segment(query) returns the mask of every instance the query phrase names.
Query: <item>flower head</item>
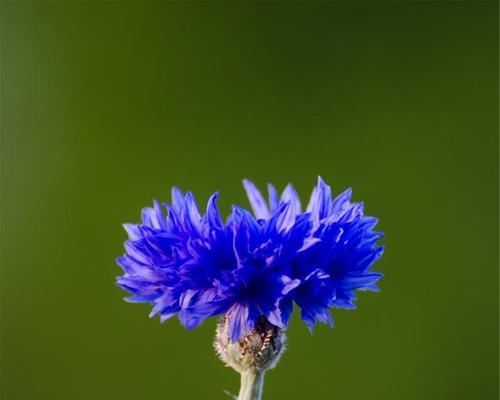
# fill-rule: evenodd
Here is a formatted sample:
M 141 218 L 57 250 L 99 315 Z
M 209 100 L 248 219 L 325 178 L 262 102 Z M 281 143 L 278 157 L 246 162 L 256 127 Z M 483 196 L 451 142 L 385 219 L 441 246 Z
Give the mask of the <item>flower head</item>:
M 152 316 L 159 314 L 162 322 L 176 314 L 187 329 L 195 328 L 207 317 L 222 315 L 227 316 L 228 334 L 234 343 L 246 332 L 251 331 L 262 317 L 278 328 L 286 327 L 295 302 L 301 309 L 301 317 L 311 329 L 317 321 L 332 323 L 330 308 L 354 308 L 355 290 L 377 290 L 375 283 L 382 275 L 370 271 L 371 266 L 381 256 L 383 248 L 375 244 L 381 234 L 372 230 L 378 220 L 364 216 L 362 204 L 350 203 L 350 190 L 333 199 L 329 188 L 320 178 L 306 209 L 302 211 L 300 200 L 292 186 L 288 185 L 280 197 L 270 184 L 268 202 L 250 181 L 243 181 L 254 214 L 234 205 L 231 214 L 224 222 L 216 206 L 217 192 L 209 199 L 205 214 L 201 214 L 191 193 L 183 195 L 179 189 L 173 188 L 171 204 L 155 202 L 153 208 L 143 208 L 141 225 L 125 224 L 129 237 L 125 244 L 126 254 L 116 260 L 125 273 L 117 279 L 117 284 L 132 294 L 127 300 L 133 302 L 149 302 L 153 304 Z

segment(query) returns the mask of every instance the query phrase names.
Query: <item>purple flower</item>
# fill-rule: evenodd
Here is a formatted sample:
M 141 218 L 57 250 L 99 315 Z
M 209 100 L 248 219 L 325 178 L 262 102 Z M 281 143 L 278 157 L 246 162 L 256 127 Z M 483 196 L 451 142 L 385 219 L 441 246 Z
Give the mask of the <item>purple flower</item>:
M 150 302 L 154 306 L 150 316 L 159 315 L 162 322 L 176 314 L 187 329 L 195 328 L 208 317 L 225 314 L 228 318 L 229 334 L 233 342 L 238 340 L 242 334 L 252 329 L 262 316 L 275 326 L 283 328 L 287 325 L 295 302 L 301 309 L 302 318 L 311 330 L 316 321 L 332 323 L 330 308 L 354 308 L 355 290 L 377 290 L 375 283 L 382 275 L 370 271 L 371 266 L 382 254 L 382 247 L 375 245 L 381 234 L 372 230 L 378 220 L 364 216 L 362 204 L 350 203 L 350 190 L 333 199 L 329 188 L 320 178 L 306 210 L 302 211 L 299 196 L 289 184 L 280 198 L 273 186 L 269 184 L 269 201 L 265 200 L 256 187 L 249 181 L 243 181 L 254 213 L 234 205 L 228 220 L 223 220 L 216 205 L 217 193 L 209 199 L 205 215 L 201 215 L 191 193 L 184 195 L 177 188 L 172 189 L 172 204 L 154 202 L 154 208 L 143 208 L 141 225 L 125 224 L 129 237 L 125 244 L 126 254 L 116 260 L 125 273 L 117 279 L 118 285 L 132 294 L 127 300 L 131 302 Z

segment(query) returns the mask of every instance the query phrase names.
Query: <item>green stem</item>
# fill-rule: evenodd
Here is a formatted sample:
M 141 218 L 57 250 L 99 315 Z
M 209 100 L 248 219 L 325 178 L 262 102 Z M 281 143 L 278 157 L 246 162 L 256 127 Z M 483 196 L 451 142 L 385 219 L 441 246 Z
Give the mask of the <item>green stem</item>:
M 239 394 L 237 400 L 261 400 L 262 396 L 263 387 L 264 379 L 264 371 L 251 370 L 241 373 L 241 385 Z

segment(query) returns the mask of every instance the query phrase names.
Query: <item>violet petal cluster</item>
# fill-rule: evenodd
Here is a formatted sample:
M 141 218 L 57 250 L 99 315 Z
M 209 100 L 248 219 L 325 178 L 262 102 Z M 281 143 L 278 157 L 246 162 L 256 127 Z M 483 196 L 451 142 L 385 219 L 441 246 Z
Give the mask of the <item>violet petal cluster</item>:
M 330 308 L 354 308 L 355 290 L 378 290 L 376 283 L 383 274 L 371 271 L 372 266 L 381 256 L 384 248 L 376 243 L 383 234 L 373 230 L 377 222 L 376 218 L 364 216 L 363 203 L 350 203 L 351 189 L 332 199 L 330 187 L 319 178 L 305 211 L 294 188 L 289 184 L 280 196 L 272 185 L 268 185 L 269 195 L 267 201 L 252 182 L 243 180 L 253 213 L 241 207 L 233 206 L 230 216 L 224 221 L 217 207 L 217 192 L 210 197 L 204 215 L 200 212 L 192 194 L 184 194 L 177 188 L 172 189 L 172 203 L 154 202 L 154 206 L 142 210 L 142 224 L 124 224 L 129 237 L 125 244 L 126 253 L 116 260 L 125 273 L 117 279 L 117 284 L 132 295 L 125 299 L 130 302 L 147 302 L 153 305 L 151 316 L 159 315 L 162 323 L 176 314 L 186 328 L 193 329 L 209 317 L 226 314 L 229 322 L 229 334 L 233 342 L 253 328 L 262 315 L 276 327 L 283 328 L 287 325 L 295 303 L 300 307 L 302 318 L 311 331 L 317 321 L 333 325 Z

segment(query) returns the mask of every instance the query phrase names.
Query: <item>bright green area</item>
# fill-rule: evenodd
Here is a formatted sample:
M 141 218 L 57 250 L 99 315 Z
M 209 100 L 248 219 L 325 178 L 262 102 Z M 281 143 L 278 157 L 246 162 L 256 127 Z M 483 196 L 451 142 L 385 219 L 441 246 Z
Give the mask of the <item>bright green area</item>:
M 265 399 L 497 400 L 498 394 L 498 7 L 496 3 L 278 3 L 1 2 L 2 257 L 1 262 L 1 396 L 2 400 L 229 399 L 222 389 L 237 393 L 239 377 L 216 359 L 211 345 L 215 320 L 189 333 L 175 319 L 163 325 L 147 317 L 149 306 L 123 303 L 124 293 L 113 284 L 119 270 L 114 261 L 126 239 L 120 223 L 138 221 L 140 209 L 154 198 L 167 200 L 171 185 L 193 190 L 202 205 L 215 189 L 221 192 L 221 208 L 227 213 L 232 202 L 246 205 L 241 179 L 247 176 L 261 185 L 270 180 L 282 188 L 290 180 L 306 199 L 319 173 L 339 192 L 352 185 L 356 201 L 365 201 L 367 213 L 380 217 L 387 252 L 376 269 L 385 273 L 380 294 L 361 294 L 358 311 L 335 311 L 336 329 L 319 326 L 312 338 L 296 316 L 289 329 L 289 348 L 278 368 L 267 375 Z

